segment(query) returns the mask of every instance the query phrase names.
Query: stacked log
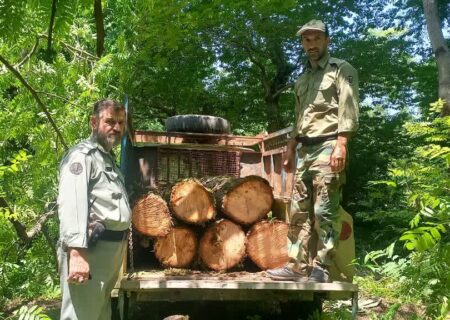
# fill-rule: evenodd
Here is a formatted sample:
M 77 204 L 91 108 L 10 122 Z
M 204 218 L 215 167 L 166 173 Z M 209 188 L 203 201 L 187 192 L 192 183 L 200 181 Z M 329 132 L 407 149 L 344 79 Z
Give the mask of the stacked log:
M 132 223 L 134 228 L 142 234 L 151 237 L 157 237 L 166 236 L 171 231 L 173 223 L 166 201 L 158 195 L 153 193 L 148 193 L 136 201 L 132 211 Z
M 169 205 L 174 215 L 182 221 L 192 224 L 202 224 L 213 219 L 215 217 L 216 213 L 214 197 L 211 191 L 208 190 L 202 183 L 195 179 L 185 179 L 175 184 L 170 190 Z
M 243 260 L 245 253 L 246 236 L 241 227 L 229 220 L 223 219 L 210 225 L 201 239 L 200 244 L 199 252 L 202 262 L 208 267 L 216 271 L 223 271 L 233 267 Z
M 225 271 L 238 265 L 248 255 L 260 269 L 274 268 L 284 265 L 287 261 L 287 223 L 261 221 L 271 209 L 274 201 L 272 189 L 267 180 L 257 176 L 251 176 L 240 178 L 222 176 L 197 179 L 191 178 L 182 180 L 159 192 L 163 197 L 153 194 L 148 194 L 137 201 L 133 211 L 133 226 L 140 233 L 153 239 L 155 256 L 164 267 L 184 268 L 193 265 L 197 256 L 204 267 L 217 271 Z M 141 241 L 144 245 L 148 245 L 147 241 Z M 219 213 L 219 220 L 214 220 Z M 244 231 L 249 229 L 247 236 Z
M 266 216 L 271 209 L 274 201 L 272 189 L 267 180 L 258 176 L 253 175 L 242 178 L 226 177 L 219 177 L 205 178 L 201 179 L 202 184 L 213 191 L 220 211 L 228 217 L 239 224 L 248 225 L 252 224 Z
M 177 226 L 172 229 L 169 234 L 164 237 L 160 237 L 156 239 L 154 247 L 155 256 L 161 263 L 164 267 L 183 268 L 189 266 L 193 261 L 197 253 L 197 245 L 198 247 L 197 234 L 187 227 Z
M 253 225 L 247 235 L 247 253 L 250 258 L 257 266 L 263 270 L 278 268 L 283 266 L 289 261 L 287 246 L 288 224 L 278 220 L 269 221 L 264 220 Z

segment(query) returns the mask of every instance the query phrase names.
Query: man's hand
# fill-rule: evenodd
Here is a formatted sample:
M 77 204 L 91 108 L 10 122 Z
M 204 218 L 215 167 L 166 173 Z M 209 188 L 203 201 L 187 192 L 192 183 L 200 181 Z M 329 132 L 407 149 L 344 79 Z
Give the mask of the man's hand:
M 336 144 L 330 157 L 330 165 L 332 172 L 336 172 L 337 173 L 342 171 L 345 169 L 347 157 L 347 144 L 349 137 L 347 133 L 342 133 L 338 135 L 338 136 Z
M 286 171 L 287 172 L 292 172 L 295 167 L 295 164 L 294 166 L 296 152 L 297 142 L 295 139 L 290 139 L 288 142 L 286 152 L 282 154 L 282 164 Z
M 83 283 L 89 279 L 89 275 L 90 271 L 89 264 L 87 260 L 86 249 L 80 248 L 68 248 L 69 258 L 68 262 L 69 266 L 69 272 L 68 276 L 67 281 L 71 283 Z

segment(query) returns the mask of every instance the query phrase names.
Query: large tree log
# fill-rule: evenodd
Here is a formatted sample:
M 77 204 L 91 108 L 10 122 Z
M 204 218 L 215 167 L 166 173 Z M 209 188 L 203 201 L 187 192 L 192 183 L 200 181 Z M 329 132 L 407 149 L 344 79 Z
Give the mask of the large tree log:
M 197 252 L 198 242 L 196 234 L 187 227 L 181 226 L 177 226 L 172 229 L 167 236 L 158 238 L 155 242 L 154 249 L 156 258 L 160 261 L 162 265 L 166 267 L 183 268 L 189 266 L 195 258 Z
M 153 193 L 149 193 L 138 200 L 133 207 L 132 214 L 132 223 L 134 228 L 141 233 L 147 236 L 154 237 L 159 237 L 166 236 L 171 231 L 173 223 L 166 201 L 159 196 Z
M 231 219 L 238 223 L 246 225 L 251 224 L 263 218 L 271 209 L 274 201 L 272 188 L 266 179 L 258 176 L 253 175 L 242 178 L 228 177 L 207 177 L 200 180 L 205 186 L 215 192 L 216 200 L 221 211 Z
M 206 266 L 217 271 L 223 271 L 232 268 L 242 261 L 245 256 L 245 251 L 246 237 L 241 227 L 229 220 L 223 219 L 210 225 L 201 239 L 199 247 L 199 252 L 201 259 Z
M 257 266 L 263 270 L 277 268 L 284 266 L 289 261 L 287 246 L 288 224 L 279 220 L 271 221 L 264 220 L 257 223 L 249 230 L 247 237 L 247 253 L 250 258 Z
M 171 189 L 169 200 L 169 205 L 173 214 L 182 221 L 193 224 L 202 224 L 213 219 L 216 214 L 214 197 L 210 190 L 207 190 L 197 179 L 185 179 L 175 184 Z

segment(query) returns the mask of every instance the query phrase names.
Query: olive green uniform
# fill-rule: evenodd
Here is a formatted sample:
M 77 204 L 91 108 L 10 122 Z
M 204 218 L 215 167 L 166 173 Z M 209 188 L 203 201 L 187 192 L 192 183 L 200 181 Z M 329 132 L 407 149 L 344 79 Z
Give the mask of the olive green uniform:
M 308 267 L 317 263 L 325 265 L 330 265 L 330 258 L 336 246 L 340 229 L 337 222 L 341 188 L 345 181 L 345 171 L 335 173 L 331 171 L 330 163 L 330 157 L 336 143 L 338 133 L 350 133 L 356 131 L 358 127 L 358 78 L 357 71 L 348 63 L 342 60 L 330 57 L 327 52 L 318 62 L 318 67 L 314 69 L 307 65 L 305 73 L 300 76 L 294 87 L 296 103 L 296 120 L 291 136 L 301 143 L 298 149 L 298 158 L 291 212 L 291 220 L 288 243 L 290 256 L 293 260 L 293 267 L 295 271 L 307 271 Z M 311 232 L 312 228 L 316 231 L 315 235 Z
M 95 246 L 88 246 L 90 227 L 96 222 L 101 222 L 107 230 L 122 231 L 129 229 L 131 212 L 124 184 L 123 176 L 116 165 L 112 154 L 106 151 L 91 137 L 72 148 L 63 159 L 60 168 L 60 176 L 58 202 L 58 213 L 60 221 L 60 242 L 58 250 L 58 256 L 62 295 L 61 320 L 95 320 L 111 318 L 110 301 L 110 295 L 118 276 L 126 246 L 125 239 L 117 241 L 109 241 L 100 239 Z M 68 259 L 67 248 L 82 248 L 86 249 L 91 279 L 81 284 L 67 283 L 68 269 Z

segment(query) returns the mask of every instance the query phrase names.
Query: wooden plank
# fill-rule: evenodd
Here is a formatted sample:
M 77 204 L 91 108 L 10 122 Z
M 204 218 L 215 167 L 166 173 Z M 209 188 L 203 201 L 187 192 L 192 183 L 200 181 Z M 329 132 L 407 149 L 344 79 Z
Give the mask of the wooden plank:
M 138 148 L 153 147 L 163 147 L 166 149 L 172 149 L 195 150 L 218 151 L 225 151 L 253 153 L 259 153 L 259 151 L 256 151 L 250 148 L 237 146 L 233 145 L 227 145 L 205 144 L 185 143 L 179 144 L 167 144 L 163 145 L 155 143 L 140 143 L 140 142 L 133 145 Z
M 272 161 L 271 156 L 263 156 L 263 158 L 262 177 L 269 181 L 269 182 L 272 187 Z
M 269 134 L 265 136 L 264 135 L 263 141 L 265 141 L 273 138 L 276 137 L 283 135 L 288 134 L 292 132 L 293 128 L 292 126 L 285 128 L 275 132 Z
M 277 154 L 281 154 L 285 152 L 286 152 L 287 148 L 285 145 L 284 147 L 278 148 L 263 152 L 263 156 L 267 156 Z
M 133 143 L 146 143 L 169 144 L 179 144 L 187 140 L 212 141 L 217 144 L 221 145 L 240 146 L 257 146 L 262 140 L 264 136 L 240 136 L 221 134 L 192 133 L 172 132 L 143 131 L 142 131 L 136 130 L 134 133 Z
M 137 292 L 136 301 L 168 301 L 172 302 L 181 301 L 312 301 L 314 296 L 314 292 L 298 292 L 279 290 L 261 290 L 256 292 L 252 289 L 231 290 L 213 289 L 200 289 L 170 289 L 148 290 Z
M 272 154 L 273 164 L 273 184 L 272 184 L 274 196 L 278 196 L 282 194 L 282 175 L 281 177 L 282 169 L 282 155 L 280 154 L 274 154 L 273 156 Z
M 215 289 L 226 290 L 230 289 L 269 290 L 291 290 L 321 292 L 354 292 L 358 291 L 358 286 L 354 284 L 344 282 L 322 283 L 299 282 L 289 281 L 274 281 L 267 277 L 254 279 L 247 279 L 243 278 L 223 279 L 223 276 L 210 277 L 204 276 L 165 276 L 163 271 L 157 272 L 141 272 L 133 274 L 131 277 L 123 276 L 121 283 L 121 289 L 131 291 L 162 289 Z
M 251 175 L 256 175 L 260 176 L 261 174 L 261 153 L 243 153 L 242 155 L 241 153 L 240 164 L 240 177 L 243 177 Z

